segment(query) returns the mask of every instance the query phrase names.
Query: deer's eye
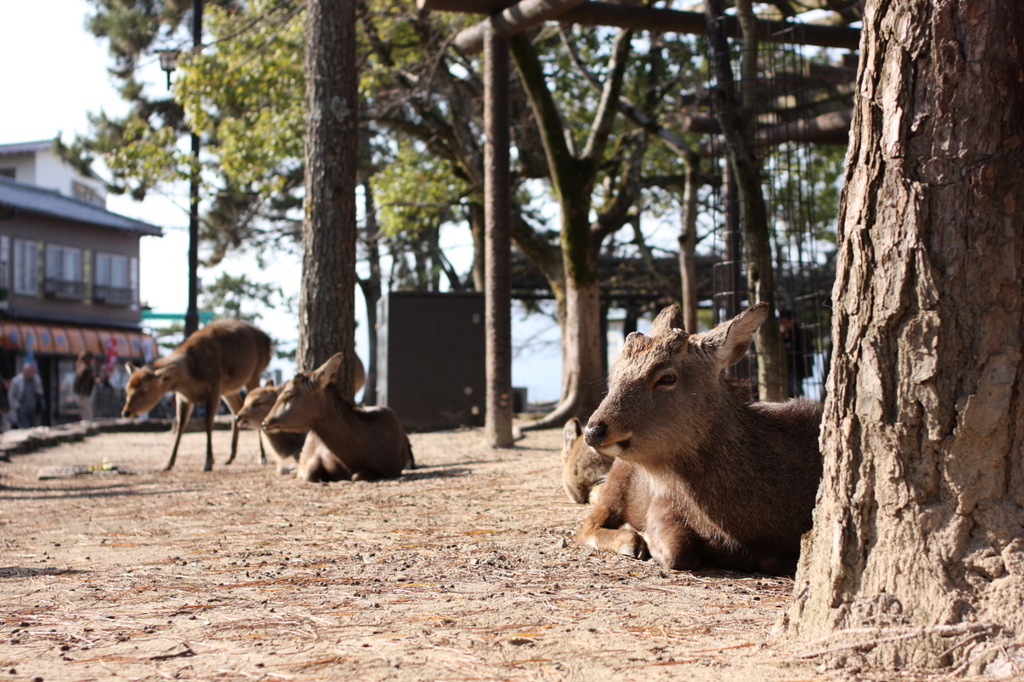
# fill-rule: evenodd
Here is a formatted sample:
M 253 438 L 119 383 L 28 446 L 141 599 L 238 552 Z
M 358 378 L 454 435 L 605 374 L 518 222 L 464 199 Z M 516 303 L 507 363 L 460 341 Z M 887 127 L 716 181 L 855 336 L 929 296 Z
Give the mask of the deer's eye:
M 669 373 L 660 377 L 657 381 L 655 385 L 658 387 L 663 387 L 670 386 L 674 385 L 677 381 L 677 375 Z

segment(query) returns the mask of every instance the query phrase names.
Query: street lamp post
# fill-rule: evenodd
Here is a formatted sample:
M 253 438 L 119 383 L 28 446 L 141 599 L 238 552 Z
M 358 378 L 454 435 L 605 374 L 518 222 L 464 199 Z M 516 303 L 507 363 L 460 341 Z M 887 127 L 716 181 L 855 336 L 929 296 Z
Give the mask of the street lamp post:
M 193 132 L 191 136 L 192 165 L 191 170 L 190 197 L 189 246 L 189 257 L 188 306 L 185 318 L 185 338 L 198 330 L 199 320 L 197 303 L 198 293 L 198 256 L 199 224 L 200 142 L 198 134 Z M 193 0 L 193 47 L 197 53 L 202 44 L 202 16 L 203 4 L 202 0 Z
M 188 305 L 185 317 L 185 338 L 198 330 L 199 318 L 197 302 L 198 296 L 198 247 L 199 235 L 200 141 L 198 134 L 192 132 L 191 138 L 190 201 L 188 272 Z M 161 68 L 167 75 L 167 88 L 171 86 L 171 74 L 175 69 L 180 50 L 159 50 L 158 52 Z M 193 42 L 197 52 L 202 44 L 202 0 L 193 0 Z

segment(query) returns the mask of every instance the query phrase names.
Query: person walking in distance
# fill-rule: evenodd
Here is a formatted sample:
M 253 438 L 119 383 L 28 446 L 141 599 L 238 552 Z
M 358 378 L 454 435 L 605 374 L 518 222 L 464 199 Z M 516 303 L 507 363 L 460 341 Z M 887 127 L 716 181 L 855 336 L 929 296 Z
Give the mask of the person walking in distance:
M 43 403 L 43 386 L 33 362 L 25 362 L 20 373 L 12 379 L 8 393 L 8 397 L 12 413 L 16 415 L 18 428 L 29 428 L 37 424 L 37 415 Z
M 93 421 L 93 394 L 97 380 L 94 364 L 94 357 L 92 353 L 86 350 L 79 354 L 76 362 L 75 377 L 73 388 L 79 408 L 80 417 L 82 421 Z

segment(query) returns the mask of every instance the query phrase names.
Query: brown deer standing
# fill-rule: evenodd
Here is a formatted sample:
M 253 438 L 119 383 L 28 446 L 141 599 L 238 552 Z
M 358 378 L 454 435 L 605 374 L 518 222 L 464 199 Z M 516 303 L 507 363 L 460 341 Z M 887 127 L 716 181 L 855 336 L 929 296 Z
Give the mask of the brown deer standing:
M 616 458 L 598 502 L 576 537 L 578 543 L 639 558 L 650 557 L 670 569 L 692 569 L 700 564 L 736 570 L 782 573 L 795 571 L 801 536 L 811 528 L 813 504 L 823 468 L 818 441 L 821 411 L 814 403 L 801 399 L 780 403 L 751 402 L 721 371 L 744 358 L 754 333 L 769 313 L 767 304 L 758 304 L 707 333 L 690 335 L 683 331 L 679 306 L 664 309 L 647 335 L 630 333 L 610 376 L 610 392 L 587 423 L 585 442 L 603 455 Z
M 585 443 L 582 426 L 578 418 L 572 418 L 566 424 L 563 430 L 563 446 L 561 454 L 563 487 L 570 500 L 580 504 L 595 503 L 613 462 L 612 458 L 602 456 Z
M 177 394 L 175 426 L 176 436 L 170 457 L 163 470 L 170 470 L 174 465 L 181 438 L 195 403 L 204 404 L 207 445 L 204 472 L 213 468 L 212 431 L 216 411 L 222 397 L 234 414 L 242 406 L 239 390 L 244 386 L 250 390 L 259 386 L 260 377 L 269 362 L 271 350 L 271 338 L 259 329 L 242 321 L 222 319 L 211 322 L 188 338 L 171 353 L 141 368 L 125 363 L 130 376 L 126 389 L 126 401 L 122 411 L 123 416 L 132 417 L 152 409 L 166 392 L 173 391 Z M 239 426 L 233 422 L 231 453 L 226 463 L 230 464 L 236 456 Z M 265 463 L 265 457 L 261 445 L 261 463 Z
M 261 425 L 281 393 L 283 386 L 275 386 L 273 380 L 268 379 L 264 385 L 248 392 L 241 408 L 234 417 L 240 428 L 249 428 L 253 426 L 259 429 L 261 436 L 261 457 L 263 452 L 262 438 L 266 437 L 278 458 L 278 473 L 282 475 L 292 473 L 295 469 L 306 438 L 306 432 L 295 432 L 281 431 L 268 434 Z M 357 393 L 365 385 L 365 369 L 360 359 L 355 355 L 355 376 L 353 393 Z
M 344 396 L 335 379 L 337 370 L 343 360 L 343 353 L 337 353 L 314 372 L 298 374 L 284 385 L 278 398 L 263 424 L 264 429 L 271 434 L 283 431 L 311 431 L 325 447 L 311 447 L 309 438 L 300 455 L 297 476 L 308 481 L 368 480 L 398 477 L 404 468 L 413 466 L 411 447 L 405 433 L 393 411 L 386 407 L 360 407 Z

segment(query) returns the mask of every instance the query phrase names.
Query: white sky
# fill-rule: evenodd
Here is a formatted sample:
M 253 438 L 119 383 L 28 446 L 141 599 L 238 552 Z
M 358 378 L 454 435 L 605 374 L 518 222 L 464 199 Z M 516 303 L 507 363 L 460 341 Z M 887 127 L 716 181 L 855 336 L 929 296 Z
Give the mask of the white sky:
M 84 27 L 84 19 L 93 10 L 85 0 L 0 0 L 0 92 L 5 93 L 5 105 L 0 108 L 0 144 L 52 138 L 60 133 L 65 142 L 70 142 L 75 133 L 88 134 L 88 112 L 106 111 L 110 115 L 123 115 L 128 109 L 111 84 L 106 69 L 110 63 L 105 43 L 94 38 Z M 140 203 L 125 197 L 109 196 L 108 209 L 163 227 L 165 234 L 163 238 L 141 238 L 140 297 L 157 312 L 184 312 L 187 306 L 187 187 L 181 187 L 170 197 L 152 196 Z M 523 352 L 513 364 L 513 385 L 528 387 L 530 400 L 555 400 L 559 394 L 560 360 L 556 343 L 533 352 Z M 277 283 L 288 295 L 298 291 L 300 268 L 297 258 L 284 253 L 261 270 L 253 258 L 233 257 L 216 269 L 201 269 L 200 278 L 211 283 L 222 270 L 235 275 L 246 273 L 253 279 Z M 296 318 L 283 311 L 267 311 L 260 324 L 277 339 L 294 342 L 297 336 Z M 471 256 L 468 231 L 452 230 L 445 237 L 446 253 L 460 272 L 466 272 Z M 522 321 L 519 313 L 513 312 L 513 333 L 516 338 L 528 338 L 549 326 L 547 320 Z M 359 320 L 356 352 L 366 360 L 366 328 L 361 295 L 356 296 Z M 154 64 L 147 71 L 154 88 L 166 87 L 165 74 Z M 295 367 L 274 361 L 288 377 Z M 557 330 L 548 329 L 542 339 L 557 340 Z

